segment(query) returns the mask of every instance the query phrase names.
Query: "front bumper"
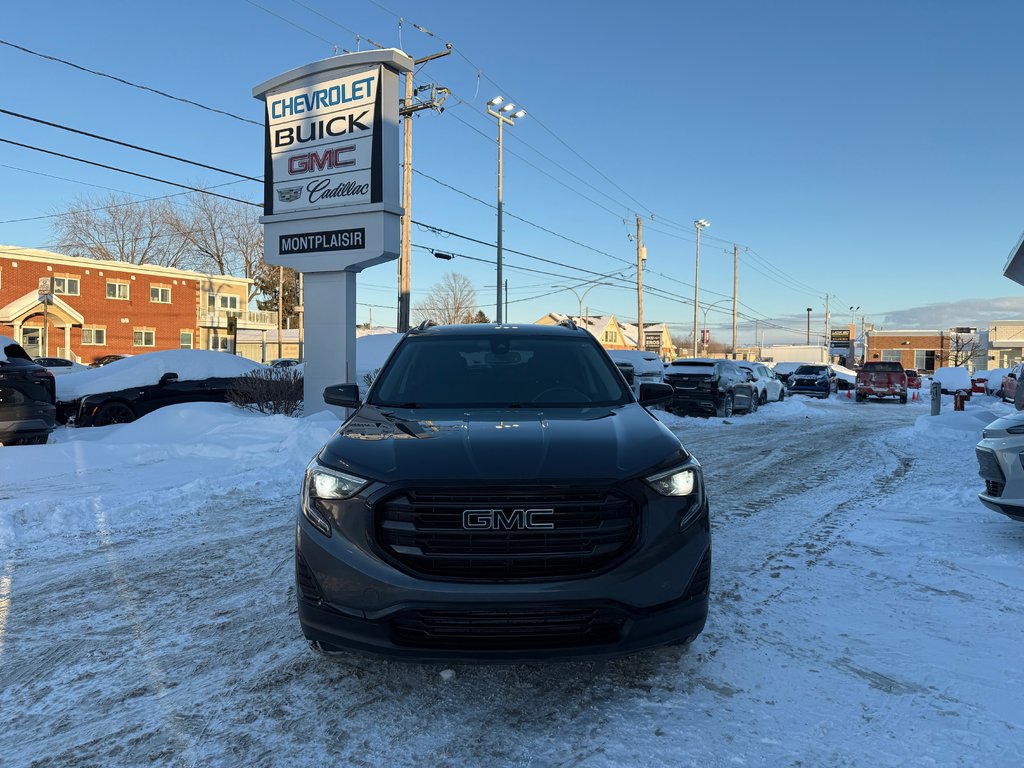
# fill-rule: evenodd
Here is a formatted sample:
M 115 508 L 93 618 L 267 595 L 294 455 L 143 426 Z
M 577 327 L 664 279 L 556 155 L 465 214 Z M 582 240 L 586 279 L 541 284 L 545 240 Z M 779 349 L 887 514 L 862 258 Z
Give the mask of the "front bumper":
M 986 507 L 1016 520 L 1024 522 L 1024 461 L 1020 458 L 1024 451 L 1024 442 L 1019 435 L 1006 437 L 986 438 L 979 442 L 976 449 L 976 455 L 979 465 L 979 475 L 985 482 L 985 491 L 979 494 L 979 499 Z
M 802 394 L 826 398 L 831 394 L 831 385 L 793 385 L 788 388 L 788 394 Z
M 710 526 L 706 499 L 701 500 L 699 514 L 685 529 L 679 530 L 679 499 L 660 497 L 642 505 L 639 541 L 625 558 L 599 574 L 545 581 L 486 581 L 442 580 L 409 572 L 380 554 L 373 539 L 372 506 L 364 501 L 361 521 L 354 518 L 326 538 L 300 514 L 296 534 L 296 570 L 299 618 L 304 636 L 330 650 L 348 649 L 412 661 L 449 660 L 500 662 L 517 660 L 615 656 L 694 637 L 702 631 L 707 616 L 710 573 Z

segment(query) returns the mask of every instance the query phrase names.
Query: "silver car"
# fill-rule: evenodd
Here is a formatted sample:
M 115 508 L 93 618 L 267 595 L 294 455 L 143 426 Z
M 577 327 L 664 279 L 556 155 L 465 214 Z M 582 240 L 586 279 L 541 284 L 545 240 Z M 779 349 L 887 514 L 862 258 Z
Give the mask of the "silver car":
M 994 420 L 983 430 L 983 438 L 976 447 L 976 454 L 979 465 L 979 474 L 985 482 L 985 490 L 978 497 L 985 506 L 1024 523 L 1024 457 L 1024 411 Z

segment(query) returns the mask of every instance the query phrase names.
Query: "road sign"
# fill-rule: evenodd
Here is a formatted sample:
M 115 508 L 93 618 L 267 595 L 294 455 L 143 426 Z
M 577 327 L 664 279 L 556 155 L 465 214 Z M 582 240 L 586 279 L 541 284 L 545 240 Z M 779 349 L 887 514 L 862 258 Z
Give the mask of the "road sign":
M 38 292 L 40 296 L 47 295 L 52 295 L 53 291 L 52 281 L 52 277 L 43 277 L 38 279 Z

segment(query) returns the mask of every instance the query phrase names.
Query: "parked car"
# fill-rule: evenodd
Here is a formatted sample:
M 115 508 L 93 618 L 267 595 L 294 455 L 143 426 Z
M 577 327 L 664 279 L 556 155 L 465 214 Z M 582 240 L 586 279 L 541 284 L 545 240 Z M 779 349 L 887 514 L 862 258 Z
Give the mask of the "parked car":
M 632 389 L 634 386 L 636 376 L 634 367 L 632 363 L 624 361 L 613 361 L 616 367 L 622 375 L 628 386 Z
M 308 465 L 302 487 L 295 536 L 296 595 L 300 628 L 314 649 L 328 652 L 350 649 L 412 660 L 479 661 L 620 655 L 659 645 L 688 643 L 702 631 L 707 615 L 711 560 L 710 521 L 701 468 L 672 432 L 643 408 L 672 396 L 666 384 L 643 384 L 639 404 L 594 336 L 574 326 L 468 324 L 417 328 L 404 336 L 361 400 L 357 382 L 327 387 L 325 402 L 355 411 Z
M 148 353 L 126 359 L 118 363 L 60 377 L 57 381 L 57 422 L 79 427 L 100 426 L 131 422 L 161 407 L 188 402 L 227 402 L 229 391 L 241 375 L 253 370 L 266 369 L 263 365 L 244 358 L 222 352 L 195 350 L 169 350 Z
M 1020 378 L 1024 373 L 1024 363 L 1021 363 L 1009 370 L 1002 379 L 1001 385 L 998 394 L 1001 400 L 1011 402 L 1015 400 L 1017 385 Z
M 907 389 L 920 389 L 922 385 L 922 379 L 919 373 L 916 369 L 905 369 L 905 373 L 907 378 Z
M 634 379 L 631 383 L 635 396 L 639 396 L 639 389 L 643 384 L 658 383 L 664 383 L 664 365 L 661 359 L 656 353 L 639 350 L 608 350 L 608 354 L 616 365 L 627 363 L 632 366 Z
M 941 390 L 942 394 L 954 394 L 958 392 L 963 392 L 967 400 L 971 399 L 971 394 L 972 388 L 970 375 L 966 368 L 960 367 L 941 367 L 936 369 L 933 375 L 933 381 L 938 381 L 941 386 Z
M 906 404 L 908 399 L 908 378 L 901 363 L 893 361 L 871 361 L 865 363 L 857 374 L 855 398 L 857 402 L 864 402 L 869 397 L 881 398 L 886 397 L 897 397 L 902 404 Z
M 976 456 L 979 466 L 979 474 L 985 483 L 985 488 L 978 499 L 987 507 L 1020 522 L 1024 522 L 1024 464 L 1020 458 L 1024 451 L 1024 413 L 1018 412 L 991 422 L 983 431 L 983 438 L 976 446 Z
M 758 406 L 759 400 L 755 384 L 744 370 L 731 360 L 694 358 L 675 360 L 665 371 L 665 382 L 672 386 L 674 394 L 666 409 L 671 412 L 693 415 L 729 417 L 735 412 L 755 412 Z
M 772 367 L 778 379 L 788 385 L 788 381 L 793 372 L 803 365 L 809 365 L 812 363 L 800 362 L 780 362 L 772 364 Z
M 1012 369 L 1008 368 L 994 368 L 987 371 L 987 379 L 985 387 L 986 394 L 999 396 L 998 394 L 1002 387 L 1003 378 Z
M 787 381 L 787 388 L 790 394 L 803 394 L 825 398 L 837 389 L 836 375 L 831 366 L 826 364 L 804 364 L 796 368 Z
M 757 389 L 759 404 L 763 405 L 770 401 L 782 401 L 785 396 L 785 385 L 770 368 L 759 362 L 737 361 L 739 367 L 750 372 Z
M 275 368 L 289 368 L 302 364 L 301 360 L 293 358 L 279 358 L 271 360 L 268 364 L 269 366 Z
M 63 358 L 55 357 L 37 357 L 32 360 L 47 369 L 55 376 L 71 373 L 84 370 L 88 370 L 89 366 L 84 365 L 75 361 Z
M 836 379 L 837 391 L 855 390 L 856 386 L 857 371 L 840 365 L 833 364 L 832 367 L 836 375 Z
M 54 377 L 48 370 L 34 362 L 21 345 L 9 337 L 0 336 L 0 442 L 4 445 L 45 444 L 55 425 L 55 398 Z
M 109 354 L 95 359 L 88 367 L 93 368 L 101 367 L 109 364 L 110 363 L 125 359 L 131 355 Z

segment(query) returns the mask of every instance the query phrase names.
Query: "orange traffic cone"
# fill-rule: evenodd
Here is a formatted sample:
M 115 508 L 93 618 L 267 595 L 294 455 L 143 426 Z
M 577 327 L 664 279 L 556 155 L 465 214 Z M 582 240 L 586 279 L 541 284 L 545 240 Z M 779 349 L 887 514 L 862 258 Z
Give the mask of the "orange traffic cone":
M 912 401 L 917 401 L 917 394 L 916 390 L 915 390 L 912 395 Z
M 847 396 L 846 394 L 847 399 L 850 399 L 852 397 L 851 392 L 853 390 L 847 389 Z

